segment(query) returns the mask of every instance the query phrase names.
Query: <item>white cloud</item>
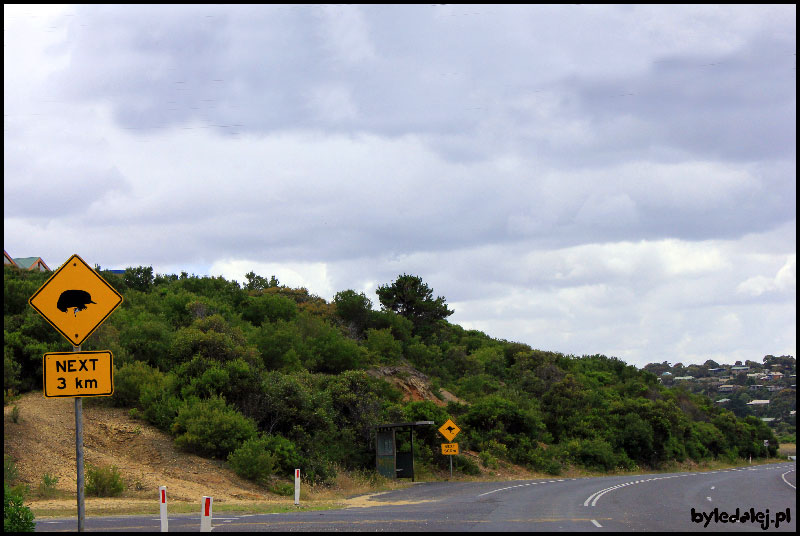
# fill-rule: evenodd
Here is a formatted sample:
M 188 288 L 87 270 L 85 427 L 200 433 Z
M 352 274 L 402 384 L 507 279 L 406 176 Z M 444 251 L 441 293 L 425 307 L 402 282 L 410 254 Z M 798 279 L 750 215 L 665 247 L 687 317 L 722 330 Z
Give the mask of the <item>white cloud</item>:
M 358 110 L 350 92 L 346 87 L 329 85 L 323 87 L 315 88 L 312 92 L 309 98 L 309 106 L 317 117 L 327 122 L 335 123 L 341 121 L 357 119 L 358 115 Z
M 237 280 L 242 286 L 247 282 L 245 274 L 252 272 L 268 279 L 274 274 L 281 284 L 294 288 L 304 287 L 311 293 L 330 301 L 337 290 L 332 288 L 326 263 L 277 263 L 239 259 L 217 260 L 209 267 L 209 274 L 222 276 L 228 280 Z
M 375 52 L 370 35 L 368 24 L 359 6 L 324 5 L 319 7 L 318 14 L 321 25 L 321 32 L 325 41 L 325 46 L 334 62 L 342 62 L 347 66 L 360 63 L 375 58 Z
M 740 283 L 736 288 L 738 293 L 747 294 L 753 296 L 760 296 L 767 293 L 777 292 L 794 294 L 796 291 L 796 255 L 792 254 L 774 276 L 769 276 L 759 275 L 751 277 Z

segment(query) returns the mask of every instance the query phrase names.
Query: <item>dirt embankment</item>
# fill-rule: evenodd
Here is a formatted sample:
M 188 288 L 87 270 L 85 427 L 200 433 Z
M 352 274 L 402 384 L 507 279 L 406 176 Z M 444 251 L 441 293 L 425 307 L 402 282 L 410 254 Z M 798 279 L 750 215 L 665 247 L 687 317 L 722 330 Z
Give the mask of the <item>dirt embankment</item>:
M 407 365 L 399 365 L 374 368 L 366 372 L 371 376 L 386 380 L 402 392 L 404 401 L 431 401 L 442 408 L 452 401 L 466 404 L 466 402 L 460 399 L 448 391 L 440 388 L 437 394 L 432 391 L 430 379 L 426 375 Z
M 131 418 L 126 409 L 95 406 L 84 398 L 83 413 L 85 466 L 116 466 L 128 488 L 128 498 L 157 496 L 158 486 L 167 486 L 170 500 L 197 502 L 205 495 L 214 496 L 215 502 L 265 500 L 271 494 L 238 476 L 224 466 L 222 461 L 208 459 L 178 451 L 168 435 L 145 423 Z M 34 490 L 41 484 L 45 474 L 58 478 L 56 489 L 74 496 L 77 488 L 75 422 L 74 398 L 44 398 L 41 392 L 31 392 L 24 395 L 4 408 L 4 455 L 11 456 L 15 460 L 20 480 Z M 14 405 L 19 409 L 18 423 L 13 422 L 12 413 Z M 43 502 L 59 503 L 58 499 L 50 499 Z

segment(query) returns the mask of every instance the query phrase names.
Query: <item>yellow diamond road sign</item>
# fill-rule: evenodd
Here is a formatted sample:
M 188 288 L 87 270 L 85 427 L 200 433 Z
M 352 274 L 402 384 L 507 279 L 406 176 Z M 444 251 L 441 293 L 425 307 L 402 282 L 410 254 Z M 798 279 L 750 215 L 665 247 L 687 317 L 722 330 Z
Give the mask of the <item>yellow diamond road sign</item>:
M 460 429 L 452 420 L 448 419 L 438 430 L 448 441 L 452 442 L 455 437 L 460 431 Z
M 76 254 L 75 254 L 56 271 L 29 300 L 29 304 L 66 338 L 74 346 L 80 346 L 88 337 L 122 302 L 122 296 Z

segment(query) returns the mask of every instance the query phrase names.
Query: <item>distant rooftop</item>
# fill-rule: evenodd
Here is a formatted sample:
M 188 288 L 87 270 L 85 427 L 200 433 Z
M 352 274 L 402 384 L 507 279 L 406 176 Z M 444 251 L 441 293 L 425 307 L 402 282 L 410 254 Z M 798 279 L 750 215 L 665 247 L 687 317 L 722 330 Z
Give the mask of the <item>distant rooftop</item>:
M 52 271 L 40 257 L 24 257 L 22 258 L 13 258 L 13 264 L 22 270 L 37 271 Z M 9 258 L 7 254 L 6 252 L 6 257 Z

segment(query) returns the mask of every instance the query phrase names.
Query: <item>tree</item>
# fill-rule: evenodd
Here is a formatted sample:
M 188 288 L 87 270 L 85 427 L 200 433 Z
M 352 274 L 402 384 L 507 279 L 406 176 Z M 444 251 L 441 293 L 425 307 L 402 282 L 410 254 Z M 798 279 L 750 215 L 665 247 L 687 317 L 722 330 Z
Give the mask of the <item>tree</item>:
M 443 320 L 455 312 L 448 309 L 444 298 L 440 296 L 434 299 L 432 290 L 418 276 L 403 274 L 391 285 L 385 285 L 378 288 L 376 292 L 384 309 L 392 311 L 412 321 L 415 333 L 421 335 L 427 335 L 433 332 L 438 321 Z
M 126 286 L 131 289 L 143 292 L 148 292 L 152 289 L 154 281 L 153 269 L 150 265 L 149 267 L 140 266 L 135 268 L 131 267 L 126 268 L 123 278 Z
M 358 294 L 353 290 L 347 290 L 336 293 L 333 302 L 336 309 L 336 315 L 348 324 L 353 331 L 355 336 L 360 336 L 364 331 L 368 322 L 372 308 L 372 303 L 363 292 Z
M 252 271 L 244 275 L 247 281 L 243 288 L 246 290 L 257 290 L 255 291 L 263 290 L 267 288 L 274 288 L 279 286 L 280 284 L 275 275 L 274 275 L 268 280 Z

